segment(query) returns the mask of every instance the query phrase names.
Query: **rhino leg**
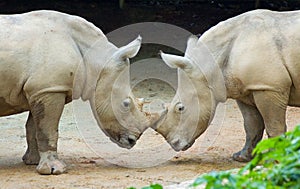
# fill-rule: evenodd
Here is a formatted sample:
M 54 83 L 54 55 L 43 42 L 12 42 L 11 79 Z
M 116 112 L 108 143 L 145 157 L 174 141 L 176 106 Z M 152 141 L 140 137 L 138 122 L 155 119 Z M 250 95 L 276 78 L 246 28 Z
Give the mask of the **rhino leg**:
M 40 159 L 39 163 L 37 167 L 37 171 L 41 174 L 60 174 L 66 171 L 66 165 L 62 161 L 58 159 L 57 151 L 58 131 L 58 126 L 61 115 L 64 107 L 66 95 L 62 93 L 49 93 L 44 95 L 30 100 L 31 111 L 34 121 L 36 128 L 36 137 Z
M 287 106 L 289 98 L 289 94 L 288 92 L 284 93 L 280 93 L 269 91 L 260 92 L 258 91 L 253 94 L 256 105 L 263 118 L 267 135 L 269 136 L 267 137 L 274 137 L 282 134 L 286 132 L 287 128 L 286 123 L 286 114 Z M 290 90 L 285 90 L 288 91 Z
M 27 147 L 28 145 L 26 152 L 22 158 L 25 164 L 30 165 L 37 165 L 39 162 L 40 158 L 37 145 L 36 136 L 36 130 L 35 126 L 31 112 L 30 111 L 26 124 L 26 131 Z
M 247 162 L 251 160 L 252 158 L 252 151 L 258 142 L 262 139 L 264 128 L 264 122 L 262 117 L 260 113 L 256 107 L 254 106 L 248 105 L 240 101 L 237 101 L 239 107 L 243 116 L 244 120 L 244 127 L 246 135 L 246 141 L 244 146 L 242 150 L 238 152 L 233 154 L 233 159 L 237 161 L 243 162 Z

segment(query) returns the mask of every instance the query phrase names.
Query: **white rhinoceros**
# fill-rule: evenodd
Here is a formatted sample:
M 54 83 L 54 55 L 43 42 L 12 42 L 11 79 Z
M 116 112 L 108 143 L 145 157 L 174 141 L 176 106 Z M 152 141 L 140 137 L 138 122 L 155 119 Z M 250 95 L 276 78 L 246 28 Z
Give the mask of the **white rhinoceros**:
M 28 13 L 15 15 L 0 15 L 0 22 L 1 27 L 0 34 L 1 41 L 0 48 L 0 116 L 5 116 L 30 111 L 26 125 L 26 132 L 28 147 L 23 159 L 26 164 L 38 164 L 37 171 L 41 174 L 59 174 L 65 171 L 65 164 L 57 157 L 58 124 L 65 104 L 75 99 L 89 100 L 96 118 L 101 121 L 101 129 L 115 142 L 122 147 L 131 148 L 144 130 L 154 121 L 154 117 L 147 116 L 139 110 L 138 105 L 130 91 L 129 81 L 125 80 L 122 86 L 113 86 L 114 82 L 120 74 L 128 74 L 129 63 L 128 59 L 136 55 L 141 45 L 140 37 L 124 47 L 118 48 L 108 41 L 102 31 L 82 18 L 53 11 L 36 11 Z M 113 89 L 117 93 L 117 98 L 111 99 Z M 123 112 L 117 115 L 114 114 L 114 110 Z M 129 125 L 120 124 L 120 121 Z
M 300 106 L 300 23 L 300 11 L 286 12 L 277 12 L 266 10 L 254 10 L 221 22 L 204 33 L 200 38 L 192 37 L 188 40 L 187 48 L 184 57 L 161 53 L 162 58 L 170 67 L 179 68 L 178 88 L 176 95 L 168 109 L 167 115 L 164 122 L 156 128 L 166 139 L 175 150 L 186 150 L 194 143 L 195 139 L 206 130 L 214 114 L 217 104 L 231 98 L 236 100 L 244 119 L 244 127 L 246 134 L 246 141 L 243 149 L 232 156 L 236 161 L 249 161 L 252 157 L 252 150 L 262 138 L 264 129 L 270 138 L 286 132 L 286 112 L 287 106 Z

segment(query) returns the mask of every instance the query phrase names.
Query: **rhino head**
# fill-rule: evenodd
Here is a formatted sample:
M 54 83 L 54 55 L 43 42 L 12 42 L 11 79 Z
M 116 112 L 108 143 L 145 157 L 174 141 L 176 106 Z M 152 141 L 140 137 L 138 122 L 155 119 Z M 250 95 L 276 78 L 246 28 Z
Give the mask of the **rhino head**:
M 110 139 L 121 147 L 129 149 L 134 146 L 136 142 L 144 131 L 149 127 L 155 124 L 161 116 L 158 114 L 151 114 L 142 112 L 142 103 L 140 100 L 135 98 L 131 91 L 130 83 L 129 70 L 130 64 L 128 60 L 137 54 L 141 46 L 141 37 L 139 37 L 127 45 L 119 48 L 116 47 L 106 39 L 97 45 L 97 44 L 86 53 L 85 59 L 94 61 L 97 65 L 101 65 L 97 62 L 103 62 L 100 67 L 89 67 L 90 65 L 86 66 L 87 74 L 83 92 L 81 95 L 82 100 L 88 99 L 90 103 L 94 115 L 97 120 L 98 124 L 101 129 Z M 97 76 L 97 80 L 93 79 Z
M 224 102 L 226 99 L 226 89 L 221 71 L 208 49 L 200 42 L 196 36 L 193 36 L 189 38 L 186 51 L 184 56 L 180 56 L 168 54 L 161 52 L 161 57 L 166 64 L 172 68 L 178 69 L 178 87 L 175 96 L 169 105 L 166 107 L 167 113 L 163 120 L 157 125 L 153 127 L 158 133 L 162 134 L 175 151 L 185 150 L 189 148 L 202 133 L 206 130 L 214 115 L 218 102 Z

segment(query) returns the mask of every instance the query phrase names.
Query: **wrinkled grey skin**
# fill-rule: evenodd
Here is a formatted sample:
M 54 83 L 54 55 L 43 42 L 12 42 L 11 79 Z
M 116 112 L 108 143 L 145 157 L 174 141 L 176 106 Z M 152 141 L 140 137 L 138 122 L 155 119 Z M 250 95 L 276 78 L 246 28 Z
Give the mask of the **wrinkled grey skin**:
M 244 127 L 246 134 L 246 141 L 243 149 L 233 155 L 234 160 L 245 162 L 251 160 L 253 147 L 262 139 L 264 128 L 270 138 L 286 132 L 286 112 L 287 106 L 300 106 L 300 53 L 300 11 L 288 12 L 276 12 L 265 10 L 255 10 L 243 14 L 220 23 L 207 31 L 198 39 L 191 37 L 188 42 L 187 50 L 184 57 L 166 54 L 162 53 L 162 58 L 168 65 L 179 69 L 179 87 L 176 95 L 168 109 L 167 115 L 164 122 L 155 129 L 163 135 L 175 150 L 185 150 L 189 148 L 200 134 L 205 131 L 214 113 L 217 104 L 231 98 L 236 100 L 244 119 Z M 207 54 L 203 53 L 203 46 L 207 47 L 221 72 L 198 69 L 212 63 L 206 61 Z M 184 86 L 180 84 L 185 82 L 194 86 L 197 93 L 186 91 Z M 181 120 L 189 120 L 194 109 L 200 112 L 192 121 L 198 120 L 197 124 Z M 225 84 L 222 91 L 222 80 Z M 216 78 L 215 82 L 210 78 Z
M 0 50 L 0 116 L 5 116 L 30 111 L 26 125 L 26 132 L 28 147 L 23 159 L 26 164 L 38 164 L 37 171 L 41 174 L 59 174 L 65 172 L 66 166 L 57 156 L 58 124 L 65 104 L 75 99 L 89 100 L 100 127 L 112 140 L 122 147 L 131 148 L 144 130 L 152 123 L 153 117 L 147 117 L 139 110 L 137 102 L 130 92 L 129 82 L 125 81 L 120 90 L 113 90 L 114 81 L 121 74 L 129 74 L 129 63 L 128 59 L 136 55 L 141 45 L 140 37 L 124 47 L 118 48 L 108 41 L 104 34 L 94 25 L 79 17 L 52 11 L 36 11 L 28 13 L 15 15 L 0 15 L 0 22 L 1 27 L 0 34 L 1 41 Z M 125 109 L 122 114 L 114 115 L 112 101 L 116 111 Z M 116 98 L 112 99 L 111 95 L 114 91 L 119 93 Z M 119 120 L 123 121 L 122 125 Z

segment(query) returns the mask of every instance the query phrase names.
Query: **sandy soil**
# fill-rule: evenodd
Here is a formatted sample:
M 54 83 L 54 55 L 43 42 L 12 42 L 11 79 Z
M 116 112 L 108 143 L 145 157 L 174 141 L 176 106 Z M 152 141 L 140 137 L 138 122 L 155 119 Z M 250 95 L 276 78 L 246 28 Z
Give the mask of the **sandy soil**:
M 120 152 L 118 147 L 110 142 L 106 137 L 96 140 L 102 140 L 104 145 L 109 148 L 99 149 L 91 149 L 91 144 L 87 142 L 78 128 L 73 104 L 66 105 L 60 124 L 59 152 L 60 158 L 64 160 L 68 166 L 68 171 L 66 174 L 45 176 L 39 175 L 35 170 L 35 166 L 27 166 L 23 164 L 21 158 L 26 149 L 26 142 L 24 125 L 27 117 L 27 113 L 0 118 L 0 188 L 111 188 L 115 189 L 120 188 L 126 188 L 131 186 L 140 187 L 148 185 L 152 183 L 159 183 L 165 186 L 171 185 L 195 178 L 199 175 L 214 170 L 224 170 L 236 168 L 243 166 L 244 164 L 233 161 L 231 155 L 242 148 L 245 139 L 245 135 L 243 129 L 243 120 L 236 104 L 233 100 L 228 100 L 219 110 L 215 119 L 208 129 L 196 142 L 193 147 L 184 152 L 177 153 L 173 152 L 160 135 L 157 135 L 154 131 L 148 130 L 138 143 L 131 151 L 137 150 L 138 154 L 131 154 L 129 159 L 124 158 L 124 162 L 120 162 Z M 148 100 L 158 98 L 168 102 L 174 94 L 171 84 L 161 83 L 157 83 L 159 80 L 149 80 L 137 84 L 133 91 L 138 96 L 144 96 Z M 287 113 L 288 127 L 290 131 L 300 120 L 300 110 L 295 108 L 289 108 Z M 117 165 L 107 162 L 107 150 L 116 155 L 109 160 L 117 159 Z M 132 164 L 136 159 L 136 163 L 143 162 L 151 162 L 144 166 L 139 165 L 136 169 Z M 161 159 L 166 157 L 171 154 L 171 159 L 158 165 L 156 165 Z M 152 162 L 156 166 L 150 167 Z M 152 149 L 164 149 L 155 151 Z M 173 74 L 169 74 L 169 79 Z

